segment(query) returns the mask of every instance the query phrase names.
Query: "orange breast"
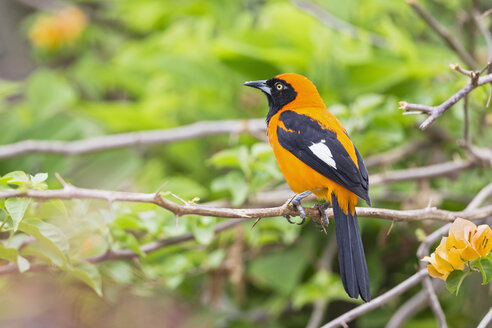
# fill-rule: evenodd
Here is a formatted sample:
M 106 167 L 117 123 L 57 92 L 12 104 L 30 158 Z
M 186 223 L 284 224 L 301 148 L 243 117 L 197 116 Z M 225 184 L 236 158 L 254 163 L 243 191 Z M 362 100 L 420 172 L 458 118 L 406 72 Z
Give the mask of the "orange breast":
M 269 142 L 273 150 L 280 169 L 293 192 L 300 193 L 310 189 L 317 197 L 331 202 L 331 194 L 334 193 L 338 200 L 340 206 L 346 213 L 349 208 L 353 214 L 357 200 L 356 195 L 342 186 L 332 181 L 308 166 L 280 145 L 277 138 L 277 128 L 279 124 L 280 113 L 290 108 L 285 108 L 274 115 L 269 122 L 268 131 Z M 336 132 L 338 140 L 343 144 L 348 151 L 351 158 L 357 164 L 357 160 L 354 147 L 350 140 L 346 135 L 343 128 L 336 118 L 327 109 L 318 109 L 308 108 L 304 109 L 296 109 L 295 112 L 308 115 L 330 126 L 324 126 Z

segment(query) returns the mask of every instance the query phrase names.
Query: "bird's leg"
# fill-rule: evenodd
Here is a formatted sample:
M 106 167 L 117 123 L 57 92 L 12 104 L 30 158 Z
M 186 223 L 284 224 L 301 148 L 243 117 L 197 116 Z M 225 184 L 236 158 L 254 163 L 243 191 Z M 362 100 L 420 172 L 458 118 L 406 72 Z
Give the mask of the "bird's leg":
M 312 192 L 308 190 L 298 194 L 292 199 L 292 203 L 297 209 L 301 218 L 302 219 L 300 223 L 296 223 L 301 226 L 305 221 L 306 215 L 304 210 L 301 204 L 301 200 L 306 197 L 312 194 Z M 291 221 L 289 216 L 286 216 L 287 221 L 292 224 L 293 222 Z

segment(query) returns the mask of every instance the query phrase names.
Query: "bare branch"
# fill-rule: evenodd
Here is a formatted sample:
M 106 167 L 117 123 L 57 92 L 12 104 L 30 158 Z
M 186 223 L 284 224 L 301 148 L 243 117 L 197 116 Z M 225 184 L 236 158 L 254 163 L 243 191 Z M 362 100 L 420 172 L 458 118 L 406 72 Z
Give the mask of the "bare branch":
M 398 296 L 404 292 L 417 284 L 425 278 L 428 274 L 427 269 L 424 269 L 419 271 L 395 287 L 383 294 L 372 300 L 357 307 L 352 310 L 347 312 L 321 327 L 322 328 L 333 328 L 342 326 L 346 326 L 347 323 L 360 316 L 364 314 L 381 306 L 392 299 Z
M 407 0 L 407 1 L 415 12 L 440 36 L 445 42 L 449 48 L 455 52 L 463 61 L 466 64 L 472 69 L 476 67 L 477 65 L 476 61 L 472 58 L 462 46 L 463 45 L 459 44 L 433 16 L 422 8 L 415 0 Z
M 330 28 L 335 30 L 354 39 L 360 39 L 360 35 L 367 35 L 368 33 L 355 26 L 340 19 L 316 4 L 312 2 L 308 1 L 298 0 L 291 0 L 291 3 L 303 11 L 318 19 L 322 23 Z M 384 48 L 388 48 L 388 44 L 386 39 L 380 35 L 372 33 L 369 33 L 370 40 L 372 45 L 377 47 Z
M 405 170 L 391 171 L 370 175 L 370 181 L 371 185 L 377 185 L 386 183 L 410 180 L 421 179 L 439 176 L 445 176 L 451 174 L 457 173 L 463 170 L 470 169 L 476 165 L 472 160 L 457 160 L 455 161 L 445 162 L 422 167 L 406 169 Z
M 472 81 L 440 105 L 438 106 L 430 106 L 419 104 L 413 104 L 402 101 L 399 103 L 400 107 L 398 107 L 406 112 L 412 112 L 416 111 L 430 116 L 420 125 L 420 130 L 425 130 L 439 117 L 456 103 L 468 94 L 477 87 L 488 83 L 492 82 L 492 74 L 488 74 L 478 78 L 476 82 Z
M 426 293 L 432 310 L 437 320 L 440 327 L 447 327 L 446 319 L 441 306 L 440 305 L 432 283 L 429 277 L 426 277 L 423 281 L 423 288 Z M 450 224 L 446 224 L 434 232 L 429 236 L 426 239 L 419 247 L 417 251 L 417 257 L 420 259 L 429 254 L 430 247 L 445 234 L 449 230 Z M 492 182 L 480 191 L 468 205 L 464 211 L 476 210 L 486 198 L 492 194 Z M 425 262 L 420 262 L 420 266 L 423 270 L 426 266 Z
M 483 17 L 479 12 L 475 12 L 470 16 L 472 16 L 475 22 L 475 23 L 483 36 L 486 42 L 488 51 L 488 61 L 492 63 L 492 35 L 489 29 L 485 25 L 483 21 Z
M 193 233 L 188 233 L 181 236 L 165 239 L 158 241 L 151 242 L 140 247 L 141 251 L 145 253 L 148 253 L 167 247 L 195 239 Z M 103 254 L 84 259 L 91 263 L 97 263 L 110 260 L 137 258 L 139 255 L 129 250 L 110 250 Z M 214 229 L 214 234 L 230 229 L 244 221 L 242 220 L 236 220 L 232 221 L 228 221 L 217 224 Z M 0 267 L 0 275 L 19 273 L 16 263 L 12 262 Z M 34 272 L 45 271 L 51 268 L 51 266 L 39 263 L 33 263 L 28 271 L 29 272 Z
M 471 143 L 471 139 L 469 130 L 470 122 L 469 117 L 468 100 L 468 96 L 466 96 L 465 95 L 463 108 L 464 112 L 464 137 L 463 135 L 464 142 L 466 145 L 470 145 Z
M 435 291 L 430 277 L 426 276 L 422 282 L 424 291 L 426 292 L 430 307 L 436 318 L 440 328 L 447 328 L 447 324 L 445 315 L 440 304 Z
M 26 140 L 11 144 L 0 146 L 0 159 L 4 159 L 29 153 L 51 153 L 69 155 L 81 154 L 116 148 L 132 146 L 138 146 L 152 144 L 163 144 L 191 139 L 205 136 L 221 134 L 254 133 L 266 130 L 265 121 L 262 119 L 245 120 L 206 121 L 194 123 L 189 125 L 168 129 L 133 132 L 96 137 L 75 141 L 58 141 L 36 140 Z
M 364 162 L 367 168 L 384 165 L 389 165 L 402 160 L 407 156 L 414 153 L 419 150 L 428 147 L 431 143 L 428 141 L 418 141 L 413 143 L 407 144 L 390 150 L 383 153 L 370 156 L 365 159 Z
M 168 200 L 155 193 L 141 193 L 114 191 L 80 188 L 70 185 L 69 188 L 50 190 L 6 190 L 0 191 L 0 198 L 12 198 L 17 197 L 47 200 L 54 199 L 68 200 L 73 199 L 86 199 L 103 200 L 111 202 L 141 202 L 154 204 L 172 212 L 177 216 L 190 215 L 196 215 L 229 218 L 238 218 L 251 219 L 275 217 L 288 215 L 297 216 L 299 211 L 286 203 L 280 206 L 267 208 L 245 208 L 241 209 L 216 207 L 194 204 L 185 204 L 181 205 Z M 458 217 L 470 220 L 475 220 L 492 215 L 492 204 L 478 209 L 452 212 L 431 207 L 413 210 L 396 210 L 377 208 L 358 207 L 357 212 L 360 217 L 376 218 L 399 221 L 410 221 L 433 220 L 448 222 L 452 222 Z M 317 208 L 305 208 L 306 215 L 313 218 L 319 218 L 319 212 Z M 333 209 L 328 209 L 326 213 L 329 217 L 333 217 Z
M 492 306 L 487 313 L 481 321 L 477 327 L 478 328 L 487 328 L 489 323 L 492 321 Z
M 326 244 L 324 248 L 323 252 L 318 262 L 318 266 L 319 270 L 331 271 L 331 267 L 336 254 L 336 250 L 337 246 L 335 238 L 330 238 Z M 313 311 L 307 324 L 305 328 L 317 328 L 321 325 L 326 308 L 328 304 L 326 300 L 322 298 L 315 301 L 313 307 Z
M 404 326 L 404 323 L 414 316 L 416 314 L 426 308 L 428 304 L 429 299 L 425 290 L 423 290 L 413 296 L 400 307 L 393 315 L 390 320 L 384 328 L 398 328 Z M 440 280 L 436 279 L 432 281 L 434 290 L 438 293 L 445 289 L 445 283 Z

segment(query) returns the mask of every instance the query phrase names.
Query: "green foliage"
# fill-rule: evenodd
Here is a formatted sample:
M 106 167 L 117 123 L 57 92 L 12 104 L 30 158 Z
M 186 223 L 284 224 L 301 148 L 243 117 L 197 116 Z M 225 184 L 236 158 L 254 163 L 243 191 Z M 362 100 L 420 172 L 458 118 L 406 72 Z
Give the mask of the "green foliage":
M 465 278 L 471 274 L 474 271 L 480 272 L 483 280 L 482 284 L 487 285 L 492 279 L 492 251 L 486 256 L 481 257 L 471 263 L 469 270 L 456 270 L 450 273 L 450 274 L 446 280 L 446 287 L 451 294 L 457 295 L 462 284 Z
M 114 133 L 174 127 L 202 120 L 237 119 L 265 117 L 268 104 L 260 93 L 241 86 L 244 81 L 268 78 L 283 72 L 297 72 L 307 76 L 315 83 L 329 109 L 341 120 L 364 158 L 432 136 L 414 128 L 423 116 L 403 116 L 397 108 L 399 99 L 436 106 L 468 82 L 465 78 L 449 71 L 448 65 L 460 59 L 416 16 L 405 1 L 356 0 L 316 2 L 333 15 L 361 29 L 355 38 L 330 28 L 286 1 L 270 0 L 218 1 L 93 0 L 76 2 L 90 18 L 83 37 L 70 46 L 45 53 L 32 49 L 37 66 L 25 79 L 15 82 L 0 80 L 0 145 L 28 139 L 75 140 Z M 36 264 L 45 264 L 65 274 L 49 277 L 78 296 L 76 279 L 103 297 L 100 301 L 92 298 L 87 310 L 134 297 L 169 297 L 173 305 L 187 302 L 194 310 L 192 316 L 204 311 L 216 321 L 233 322 L 231 326 L 297 327 L 305 325 L 317 299 L 330 303 L 325 321 L 346 310 L 347 298 L 336 269 L 331 272 L 316 269 L 319 257 L 334 228 L 330 225 L 327 237 L 308 222 L 304 226 L 290 225 L 282 218 L 263 219 L 251 230 L 252 221 L 216 235 L 213 230 L 220 218 L 188 216 L 177 218 L 154 205 L 79 200 L 43 202 L 21 198 L 0 199 L 0 259 L 17 264 L 21 272 Z M 284 181 L 268 144 L 248 135 L 213 136 L 165 145 L 149 145 L 74 156 L 32 154 L 0 161 L 0 190 L 46 190 L 60 187 L 53 174 L 58 173 L 69 182 L 82 187 L 144 192 L 154 192 L 163 186 L 162 193 L 168 200 L 202 203 L 216 201 L 233 206 L 254 206 L 259 193 L 278 188 Z M 434 225 L 396 224 L 387 238 L 388 222 L 360 218 L 374 297 L 413 274 L 417 246 Z M 371 198 L 375 207 L 398 208 L 427 205 L 431 190 L 443 191 L 441 209 L 460 210 L 492 177 L 491 171 L 486 169 L 464 172 L 457 177 L 433 179 L 429 185 L 412 181 L 371 188 Z M 464 155 L 455 141 L 462 137 L 462 112 L 460 103 L 435 122 L 438 129 L 446 134 L 444 143 L 417 151 L 392 165 L 371 169 L 371 173 L 427 165 Z M 473 141 L 482 147 L 491 145 L 490 113 L 484 108 L 489 93 L 488 86 L 475 90 L 469 97 Z M 485 289 L 459 288 L 465 276 L 453 273 L 447 285 L 458 296 L 443 305 L 446 311 L 473 298 L 483 305 L 455 309 L 458 322 L 479 316 L 487 298 Z M 457 33 L 456 13 L 469 10 L 467 1 L 441 1 L 423 4 L 455 35 L 461 35 L 468 46 L 467 33 Z M 358 320 L 359 326 L 375 327 L 384 325 L 407 296 Z M 113 260 L 93 265 L 85 259 L 104 254 L 109 250 L 130 250 L 139 256 L 134 260 Z M 193 240 L 144 254 L 143 245 L 192 233 Z M 434 325 L 431 312 L 423 312 L 408 323 L 409 328 Z M 490 255 L 474 264 L 482 272 L 483 284 L 491 280 Z M 486 58 L 486 46 L 477 33 L 475 53 Z M 265 321 L 255 322 L 254 310 L 268 308 Z M 386 40 L 383 46 L 372 45 L 373 33 Z M 198 310 L 198 300 L 205 300 L 205 309 Z M 1 277 L 0 290 L 7 278 Z
M 446 280 L 446 287 L 450 293 L 457 295 L 458 295 L 459 290 L 463 281 L 463 280 L 472 272 L 468 271 L 454 270 L 456 271 L 451 272 L 447 279 Z

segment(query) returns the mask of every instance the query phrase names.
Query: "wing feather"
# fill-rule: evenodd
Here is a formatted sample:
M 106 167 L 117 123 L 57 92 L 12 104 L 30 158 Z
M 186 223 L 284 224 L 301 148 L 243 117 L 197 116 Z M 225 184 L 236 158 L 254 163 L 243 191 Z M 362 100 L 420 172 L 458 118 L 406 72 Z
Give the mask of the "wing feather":
M 323 128 L 321 124 L 316 120 L 306 115 L 300 114 L 293 111 L 286 111 L 280 114 L 279 120 L 284 124 L 277 127 L 277 135 L 280 145 L 291 153 L 307 165 L 319 173 L 346 188 L 365 200 L 370 204 L 368 193 L 368 173 L 361 156 L 357 149 L 354 147 L 357 158 L 357 166 L 354 162 L 347 151 L 342 144 L 337 138 L 336 132 Z

